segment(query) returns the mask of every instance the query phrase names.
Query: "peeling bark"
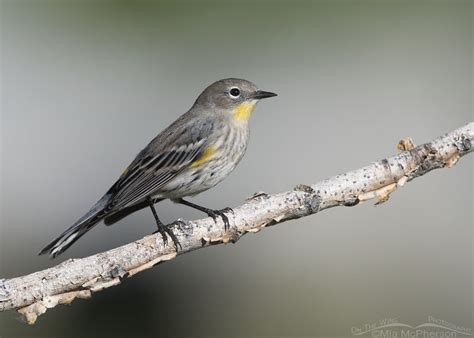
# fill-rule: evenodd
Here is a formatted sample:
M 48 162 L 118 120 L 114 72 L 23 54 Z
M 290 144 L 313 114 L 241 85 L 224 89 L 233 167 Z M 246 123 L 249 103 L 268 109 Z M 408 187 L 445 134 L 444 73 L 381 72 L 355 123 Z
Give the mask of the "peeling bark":
M 329 178 L 313 185 L 297 185 L 294 190 L 272 195 L 261 192 L 254 195 L 241 206 L 233 209 L 234 213 L 229 213 L 230 228 L 226 233 L 221 219 L 208 218 L 192 221 L 183 221 L 181 226 L 176 226 L 173 230 L 182 245 L 182 250 L 176 254 L 172 243 L 164 244 L 159 234 L 151 235 L 117 248 L 81 259 L 70 259 L 54 267 L 24 276 L 10 279 L 0 279 L 0 311 L 16 310 L 23 315 L 29 324 L 34 324 L 38 316 L 59 304 L 68 304 L 77 298 L 88 299 L 93 293 L 119 284 L 125 279 L 165 261 L 171 260 L 177 256 L 204 247 L 222 243 L 235 242 L 246 233 L 259 231 L 267 226 L 310 215 L 325 209 L 337 206 L 353 206 L 371 199 L 376 199 L 378 204 L 386 202 L 391 194 L 408 182 L 434 169 L 453 166 L 464 155 L 473 151 L 474 122 L 427 143 L 416 147 L 411 139 L 403 139 L 397 146 L 399 154 L 371 164 L 365 167 Z

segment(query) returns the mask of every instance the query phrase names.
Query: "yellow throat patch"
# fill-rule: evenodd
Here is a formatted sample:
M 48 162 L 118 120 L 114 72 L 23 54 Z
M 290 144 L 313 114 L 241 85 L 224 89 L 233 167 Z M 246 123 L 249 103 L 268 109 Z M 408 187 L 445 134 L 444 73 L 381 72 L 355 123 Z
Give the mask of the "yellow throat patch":
M 205 163 L 211 160 L 215 153 L 216 153 L 216 149 L 214 147 L 210 146 L 209 146 L 200 157 L 196 160 L 192 162 L 191 167 L 196 167 L 200 166 Z
M 256 103 L 257 102 L 244 102 L 239 105 L 234 111 L 234 116 L 236 120 L 241 121 L 248 121 L 250 118 L 255 107 Z

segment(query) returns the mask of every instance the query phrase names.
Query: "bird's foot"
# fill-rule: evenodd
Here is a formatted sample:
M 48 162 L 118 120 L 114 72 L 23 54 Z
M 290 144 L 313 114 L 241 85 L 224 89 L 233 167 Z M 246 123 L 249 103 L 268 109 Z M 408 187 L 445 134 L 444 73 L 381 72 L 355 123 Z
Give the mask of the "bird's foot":
M 174 222 L 167 225 L 158 225 L 158 229 L 152 234 L 160 233 L 162 237 L 164 245 L 166 246 L 168 241 L 167 235 L 169 235 L 173 242 L 176 252 L 183 249 L 178 239 L 174 233 L 172 229 L 173 224 L 174 225 L 178 225 L 180 228 L 182 221 L 178 220 Z
M 221 210 L 217 210 L 207 209 L 206 212 L 210 218 L 211 216 L 216 222 L 217 217 L 221 217 L 224 224 L 224 230 L 227 231 L 230 227 L 230 225 L 228 217 L 226 214 L 226 213 L 231 212 L 233 215 L 234 211 L 229 207 L 227 207 Z

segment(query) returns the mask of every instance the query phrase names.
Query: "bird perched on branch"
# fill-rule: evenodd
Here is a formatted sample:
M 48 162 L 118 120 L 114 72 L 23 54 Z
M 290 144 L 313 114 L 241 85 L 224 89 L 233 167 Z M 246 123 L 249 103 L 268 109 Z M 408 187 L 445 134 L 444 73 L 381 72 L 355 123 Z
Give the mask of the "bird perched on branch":
M 174 224 L 164 225 L 160 220 L 154 206 L 157 202 L 167 199 L 202 211 L 215 219 L 221 216 L 226 231 L 230 225 L 226 212 L 231 212 L 230 208 L 215 210 L 200 206 L 183 199 L 187 196 L 192 196 L 209 189 L 213 187 L 229 175 L 243 157 L 247 146 L 249 135 L 248 123 L 257 102 L 262 99 L 276 96 L 275 93 L 258 90 L 257 86 L 246 80 L 229 78 L 218 81 L 207 87 L 199 96 L 189 111 L 184 114 L 152 140 L 139 154 L 102 198 L 80 219 L 42 250 L 39 254 L 48 253 L 53 258 L 62 253 L 94 226 L 102 220 L 109 225 L 136 211 L 145 207 L 150 207 L 155 219 L 159 231 L 165 243 L 169 234 L 177 251 L 180 244 L 170 226 Z

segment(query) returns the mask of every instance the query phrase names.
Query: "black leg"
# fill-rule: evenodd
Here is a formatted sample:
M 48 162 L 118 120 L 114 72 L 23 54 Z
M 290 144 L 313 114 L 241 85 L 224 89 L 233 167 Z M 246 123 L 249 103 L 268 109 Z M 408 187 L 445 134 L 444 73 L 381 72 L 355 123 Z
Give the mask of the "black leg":
M 177 203 L 182 204 L 201 211 L 205 213 L 209 216 L 213 218 L 215 221 L 218 216 L 221 217 L 224 223 L 224 230 L 228 230 L 230 226 L 229 220 L 226 214 L 224 213 L 229 212 L 230 212 L 234 213 L 232 209 L 228 207 L 221 210 L 215 210 L 203 207 L 180 198 L 181 199 L 177 199 L 173 200 Z
M 154 206 L 153 200 L 149 197 L 148 196 L 147 200 L 154 216 L 158 230 L 153 233 L 159 232 L 161 235 L 163 239 L 164 244 L 166 245 L 167 243 L 167 234 L 170 236 L 174 244 L 176 251 L 178 251 L 178 246 L 181 250 L 182 249 L 181 245 L 178 240 L 177 238 L 169 227 L 169 226 L 164 225 L 159 218 Z
M 131 214 L 141 209 L 149 207 L 149 199 L 146 199 L 146 200 L 120 210 L 104 218 L 104 224 L 108 226 L 112 225 Z M 153 199 L 153 204 L 155 204 L 163 200 L 161 199 Z

